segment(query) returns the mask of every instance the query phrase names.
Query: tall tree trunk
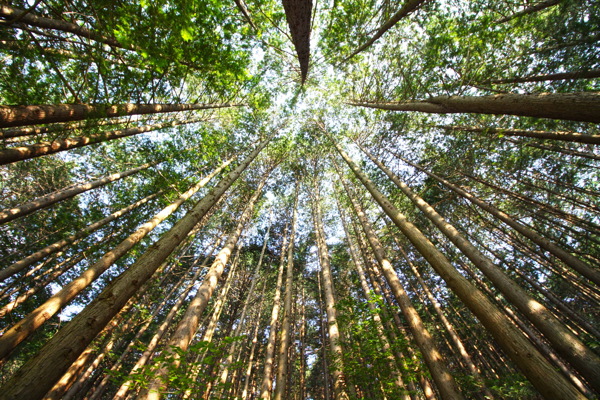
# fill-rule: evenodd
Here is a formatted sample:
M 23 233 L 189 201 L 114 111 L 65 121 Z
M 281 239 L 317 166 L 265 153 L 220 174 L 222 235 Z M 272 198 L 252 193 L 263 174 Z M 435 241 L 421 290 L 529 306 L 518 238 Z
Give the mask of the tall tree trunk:
M 7 148 L 0 151 L 0 165 L 10 164 L 15 162 L 39 157 L 72 149 L 105 142 L 131 136 L 154 131 L 169 127 L 179 126 L 177 125 L 195 123 L 203 120 L 201 119 L 193 119 L 189 120 L 180 120 L 157 124 L 127 128 L 94 134 L 92 135 L 53 140 L 52 142 L 42 142 L 31 145 Z
M 493 22 L 497 24 L 501 24 L 507 22 L 525 15 L 531 14 L 559 4 L 563 0 L 544 0 L 536 3 L 518 12 L 495 21 Z
M 159 224 L 172 214 L 182 204 L 210 181 L 214 177 L 220 173 L 231 162 L 231 158 L 181 195 L 176 201 L 167 206 L 118 245 L 112 249 L 100 259 L 49 299 L 8 330 L 0 339 L 0 359 L 5 358 L 15 347 L 55 314 L 63 307 L 86 288 L 121 257 L 125 255 L 129 250 L 146 236 Z
M 586 398 L 569 382 L 549 364 L 546 360 L 537 350 L 507 318 L 504 314 L 493 305 L 487 297 L 458 272 L 448 260 L 423 234 L 418 228 L 411 223 L 407 219 L 374 185 L 341 148 L 338 144 L 334 142 L 335 146 L 350 168 L 393 222 L 446 282 L 449 287 L 477 317 L 505 351 L 543 396 L 552 399 L 559 397 L 565 399 L 582 399 Z
M 54 192 L 43 196 L 17 207 L 0 211 L 0 224 L 4 223 L 29 214 L 40 209 L 45 208 L 60 201 L 73 197 L 79 194 L 121 179 L 137 173 L 150 167 L 156 165 L 156 163 L 147 163 L 138 167 L 119 173 L 115 173 L 96 180 L 85 183 L 74 185 Z
M 14 263 L 0 271 L 0 282 L 17 273 L 48 256 L 59 251 L 68 245 L 90 234 L 104 226 L 155 198 L 164 191 L 161 190 L 117 211 L 102 219 L 89 225 L 78 232 L 54 243 Z
M 241 105 L 237 104 L 138 104 L 124 103 L 126 104 L 110 105 L 65 104 L 51 105 L 5 106 L 0 106 L 0 128 L 18 126 L 24 126 L 60 122 L 64 122 L 113 117 L 129 115 L 140 115 L 197 110 L 233 107 Z
M 314 228 L 323 284 L 324 297 L 326 310 L 330 348 L 330 352 L 334 361 L 332 370 L 334 395 L 335 400 L 345 400 L 349 399 L 347 392 L 346 384 L 343 372 L 343 350 L 340 341 L 340 336 L 336 313 L 333 283 L 331 275 L 331 271 L 330 260 L 323 228 L 322 215 L 320 203 L 319 188 L 314 180 L 312 197 L 313 219 Z
M 406 101 L 394 103 L 374 102 L 351 102 L 350 105 L 388 110 L 401 111 L 412 111 L 441 114 L 454 113 L 470 113 L 504 115 L 513 115 L 600 123 L 600 92 L 578 92 L 576 93 L 509 94 L 501 94 L 486 96 L 438 96 L 424 100 Z
M 455 246 L 483 273 L 505 297 L 521 311 L 544 335 L 552 344 L 557 351 L 567 360 L 600 392 L 600 358 L 566 327 L 542 304 L 529 295 L 524 289 L 508 277 L 505 273 L 463 236 L 432 207 L 415 193 L 388 168 L 361 147 L 363 151 L 396 185 Z M 470 366 L 471 372 L 474 373 L 474 366 Z M 461 350 L 461 355 L 464 351 L 464 346 Z
M 27 399 L 34 400 L 40 399 L 60 377 L 68 367 L 110 320 L 136 292 L 142 284 L 150 278 L 161 264 L 203 218 L 268 143 L 269 137 L 261 143 L 233 170 L 222 180 L 180 220 L 153 245 L 133 264 L 116 279 L 111 282 L 96 299 L 59 331 L 53 337 L 39 352 L 19 369 L 0 391 L 7 400 Z M 30 385 L 35 381 L 37 385 Z
M 229 260 L 231 254 L 245 226 L 251 219 L 255 203 L 261 195 L 262 189 L 270 172 L 269 170 L 262 179 L 238 220 L 238 224 L 229 237 L 224 247 L 217 256 L 206 275 L 202 284 L 198 289 L 194 298 L 190 303 L 184 315 L 172 334 L 163 353 L 168 358 L 173 358 L 170 362 L 162 364 L 150 382 L 147 389 L 142 391 L 138 397 L 139 399 L 156 400 L 162 397 L 168 386 L 168 379 L 169 369 L 177 367 L 181 361 L 181 354 L 173 350 L 177 348 L 185 352 L 193 338 L 199 325 L 200 317 L 205 309 Z
M 275 346 L 277 337 L 279 313 L 281 298 L 281 291 L 283 283 L 283 275 L 285 264 L 285 257 L 287 253 L 288 231 L 287 223 L 283 237 L 283 241 L 281 249 L 281 255 L 274 296 L 271 317 L 269 327 L 269 333 L 265 352 L 263 377 L 260 392 L 260 399 L 267 400 L 271 399 L 272 381 L 273 369 L 275 350 Z
M 58 132 L 65 132 L 73 130 L 81 130 L 95 128 L 100 126 L 124 124 L 128 124 L 138 122 L 142 120 L 142 117 L 121 117 L 95 121 L 91 125 L 87 122 L 69 123 L 61 123 L 47 126 L 37 127 L 11 128 L 0 131 L 0 139 L 6 139 L 18 137 L 39 135 Z
M 274 400 L 282 400 L 285 398 L 290 398 L 290 395 L 286 396 L 286 386 L 288 375 L 288 357 L 291 333 L 290 334 L 292 306 L 293 285 L 294 249 L 294 243 L 297 226 L 298 212 L 299 184 L 297 181 L 295 192 L 295 199 L 293 205 L 293 211 L 292 224 L 287 253 L 287 267 L 285 287 L 284 310 L 283 319 L 281 329 L 280 344 L 278 358 L 278 367 L 275 390 L 273 397 Z
M 507 214 L 493 206 L 479 199 L 465 190 L 453 184 L 437 175 L 426 170 L 422 167 L 398 156 L 403 161 L 417 169 L 425 173 L 477 206 L 488 212 L 545 250 L 552 254 L 579 273 L 598 285 L 600 285 L 600 271 L 596 269 L 569 253 L 553 242 L 543 237 L 535 232 L 531 229 L 516 221 Z
M 377 40 L 397 23 L 423 5 L 428 0 L 406 0 L 401 9 L 397 12 L 378 29 L 376 33 L 363 44 L 361 45 L 347 57 L 342 60 L 342 63 L 346 62 L 372 45 Z
M 5 5 L 0 5 L 0 17 L 9 23 L 13 20 L 19 20 L 19 22 L 32 26 L 46 29 L 57 30 L 75 34 L 84 38 L 86 38 L 115 47 L 131 50 L 135 46 L 124 46 L 115 39 L 108 37 L 76 24 L 65 21 L 38 16 L 30 12 L 32 10 L 23 10 Z
M 546 131 L 536 130 L 514 129 L 508 129 L 488 127 L 449 125 L 436 126 L 436 127 L 444 130 L 451 131 L 483 133 L 491 135 L 499 135 L 512 136 L 527 137 L 539 139 L 546 139 L 573 142 L 592 144 L 600 144 L 600 135 L 592 135 L 569 131 Z
M 350 200 L 377 261 L 399 305 L 425 361 L 435 383 L 443 399 L 464 399 L 452 376 L 444 365 L 445 361 L 438 349 L 431 335 L 425 327 L 420 317 L 403 287 L 380 242 L 360 205 L 343 178 L 342 174 L 338 172 L 342 183 Z
M 526 76 L 524 77 L 518 77 L 503 79 L 499 79 L 487 80 L 481 83 L 486 84 L 492 83 L 497 84 L 517 83 L 532 82 L 538 82 L 551 81 L 564 80 L 587 79 L 591 79 L 600 77 L 600 70 L 596 69 L 591 69 L 593 70 L 567 72 L 548 74 Z

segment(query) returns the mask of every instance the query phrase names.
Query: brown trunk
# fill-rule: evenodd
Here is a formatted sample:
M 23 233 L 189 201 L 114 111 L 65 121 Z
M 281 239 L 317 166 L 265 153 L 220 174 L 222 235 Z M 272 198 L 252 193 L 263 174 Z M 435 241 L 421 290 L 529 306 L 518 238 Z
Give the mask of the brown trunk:
M 438 96 L 425 100 L 407 101 L 395 103 L 383 103 L 351 102 L 350 105 L 397 111 L 411 111 L 440 114 L 455 113 L 469 113 L 503 115 L 513 115 L 587 122 L 600 122 L 600 92 L 580 92 L 576 93 L 552 93 L 530 94 L 501 94 L 486 96 Z
M 202 119 L 191 119 L 193 120 L 177 121 L 122 129 L 99 133 L 88 136 L 73 137 L 64 139 L 58 139 L 51 142 L 44 142 L 31 145 L 7 148 L 0 151 L 0 165 L 10 164 L 19 161 L 35 158 L 68 150 L 118 139 L 175 126 L 202 121 Z
M 285 286 L 284 311 L 281 329 L 280 344 L 278 358 L 278 367 L 275 390 L 273 397 L 274 400 L 282 400 L 291 396 L 285 396 L 286 392 L 286 386 L 288 375 L 288 357 L 291 333 L 290 330 L 291 322 L 293 286 L 294 243 L 297 226 L 298 209 L 299 185 L 297 182 L 296 187 L 291 230 L 287 252 L 287 269 Z
M 360 46 L 348 56 L 342 60 L 342 63 L 346 62 L 358 54 L 372 45 L 377 40 L 397 23 L 423 5 L 428 0 L 406 0 L 401 9 L 397 12 L 377 30 L 377 32 L 362 45 Z
M 156 165 L 156 163 L 148 163 L 120 173 L 115 173 L 87 183 L 78 184 L 56 191 L 14 208 L 0 211 L 0 224 L 4 223 L 29 214 L 40 209 L 45 208 L 60 201 L 73 197 L 79 194 L 121 179 L 128 176 L 135 174 L 152 166 Z
M 19 369 L 0 391 L 7 400 L 27 399 L 32 400 L 40 399 L 53 385 L 93 339 L 125 304 L 154 273 L 162 263 L 203 218 L 268 143 L 270 138 L 261 143 L 233 170 L 201 200 L 180 220 L 141 256 L 124 272 L 107 286 L 98 297 L 58 332 L 52 338 L 39 352 Z M 30 385 L 35 381 L 37 385 Z
M 346 400 L 349 398 L 346 392 L 346 385 L 343 373 L 343 350 L 340 341 L 340 335 L 337 320 L 333 283 L 332 281 L 330 261 L 323 228 L 321 208 L 320 204 L 319 189 L 315 180 L 313 192 L 313 220 L 322 278 L 328 328 L 330 348 L 330 352 L 334 361 L 333 370 L 332 369 L 334 396 L 335 400 Z
M 60 122 L 78 121 L 81 120 L 114 117 L 129 115 L 140 115 L 197 110 L 221 108 L 240 106 L 239 104 L 135 104 L 128 103 L 116 105 L 98 105 L 76 104 L 42 105 L 14 106 L 0 106 L 0 128 L 18 126 L 22 126 Z
M 344 184 L 348 197 L 351 201 L 357 216 L 377 261 L 399 305 L 412 334 L 422 354 L 434 381 L 443 399 L 464 399 L 452 376 L 444 365 L 445 361 L 438 349 L 431 335 L 425 327 L 388 258 L 384 249 L 374 231 L 363 210 L 340 173 L 340 180 Z
M 499 24 L 507 22 L 525 15 L 531 14 L 559 4 L 563 0 L 544 0 L 527 7 L 521 11 L 494 21 L 494 23 Z
M 285 263 L 285 258 L 287 251 L 288 231 L 287 233 L 288 226 L 286 225 L 282 243 L 280 264 L 278 272 L 274 298 L 269 328 L 269 334 L 265 354 L 263 378 L 261 388 L 260 399 L 265 399 L 267 400 L 271 398 L 273 368 L 275 351 L 275 345 L 277 337 L 279 312 L 281 299 L 281 291 L 283 284 L 283 275 Z
M 418 228 L 408 221 L 406 217 L 381 193 L 341 148 L 338 144 L 334 143 L 338 151 L 358 178 L 389 217 L 444 280 L 448 286 L 476 316 L 542 395 L 550 399 L 554 399 L 558 397 L 565 399 L 582 399 L 586 398 L 578 390 L 550 365 L 538 351 L 506 317 L 503 313 L 492 304 L 487 297 L 458 272 L 448 260 L 423 234 Z
M 513 129 L 508 129 L 488 127 L 466 126 L 459 126 L 444 125 L 435 127 L 449 131 L 459 131 L 481 133 L 492 135 L 505 136 L 515 136 L 564 141 L 573 142 L 592 144 L 600 144 L 600 135 L 592 135 L 569 131 L 545 131 L 535 130 Z
M 564 80 L 587 79 L 591 79 L 600 77 L 600 70 L 596 69 L 595 70 L 568 72 L 549 74 L 537 75 L 522 77 L 515 77 L 513 78 L 492 80 L 481 82 L 485 84 L 491 83 L 496 84 L 518 83 L 531 82 L 538 82 L 549 81 Z
M 301 73 L 301 82 L 303 85 L 306 79 L 309 67 L 310 49 L 310 39 L 312 12 L 312 0 L 282 0 L 283 6 L 293 42 L 299 61 Z

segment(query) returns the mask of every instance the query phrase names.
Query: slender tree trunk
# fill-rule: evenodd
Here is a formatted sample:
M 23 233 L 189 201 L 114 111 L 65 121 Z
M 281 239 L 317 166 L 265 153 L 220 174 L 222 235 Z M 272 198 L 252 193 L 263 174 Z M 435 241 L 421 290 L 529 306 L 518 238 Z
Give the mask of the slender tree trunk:
M 122 117 L 103 120 L 98 120 L 91 124 L 87 122 L 69 123 L 63 123 L 40 127 L 11 128 L 0 131 L 0 139 L 6 139 L 18 137 L 30 136 L 61 132 L 62 133 L 73 130 L 81 130 L 95 128 L 100 126 L 124 124 L 128 124 L 141 121 L 141 117 Z
M 178 367 L 181 361 L 181 355 L 172 349 L 176 348 L 186 351 L 194 336 L 198 327 L 200 318 L 208 303 L 226 266 L 230 256 L 246 224 L 251 218 L 255 202 L 259 199 L 270 170 L 262 179 L 239 219 L 237 226 L 230 235 L 224 247 L 217 256 L 194 298 L 190 303 L 184 315 L 173 333 L 163 354 L 174 359 L 167 364 L 162 364 L 149 384 L 147 390 L 143 390 L 137 399 L 155 400 L 161 398 L 168 385 L 168 379 L 169 369 Z
M 449 287 L 477 317 L 516 364 L 542 395 L 550 399 L 554 399 L 558 397 L 565 399 L 582 399 L 586 398 L 578 390 L 550 365 L 538 351 L 506 317 L 503 313 L 492 304 L 487 297 L 460 274 L 448 260 L 423 234 L 418 228 L 408 221 L 404 215 L 381 193 L 341 148 L 338 144 L 334 142 L 337 150 L 357 177 L 368 190 L 376 201 L 395 224 L 446 282 Z
M 334 289 L 331 274 L 330 260 L 324 234 L 320 202 L 319 189 L 315 180 L 313 191 L 313 220 L 322 278 L 329 336 L 330 352 L 334 361 L 332 370 L 334 395 L 335 400 L 345 400 L 349 399 L 343 372 L 343 350 L 340 341 L 340 337 L 335 306 Z
M 273 397 L 274 400 L 282 400 L 285 398 L 290 398 L 289 393 L 286 397 L 286 387 L 288 375 L 288 356 L 290 344 L 291 331 L 290 333 L 291 322 L 293 287 L 294 248 L 295 233 L 297 228 L 298 210 L 299 182 L 296 183 L 295 197 L 293 209 L 292 225 L 287 252 L 287 268 L 285 288 L 284 311 L 281 329 L 280 344 L 278 358 L 278 367 L 275 390 Z
M 129 250 L 146 236 L 159 224 L 172 214 L 182 204 L 224 169 L 231 162 L 231 158 L 185 192 L 177 200 L 166 207 L 157 214 L 149 221 L 144 224 L 85 271 L 55 294 L 43 304 L 34 310 L 5 333 L 0 339 L 0 359 L 5 358 L 15 347 L 55 314 L 63 307 L 86 288 L 121 257 L 125 255 Z
M 40 209 L 45 208 L 60 201 L 73 197 L 79 194 L 121 179 L 128 176 L 135 174 L 156 164 L 157 163 L 147 163 L 138 167 L 119 173 L 115 173 L 87 183 L 77 184 L 43 196 L 17 207 L 0 211 L 0 224 L 22 217 Z
M 270 322 L 269 327 L 269 334 L 265 354 L 263 377 L 261 387 L 260 399 L 267 400 L 271 399 L 272 382 L 273 368 L 275 351 L 275 347 L 277 335 L 279 314 L 281 298 L 281 291 L 283 283 L 283 275 L 285 263 L 285 255 L 287 254 L 288 226 L 286 225 L 283 237 L 283 241 L 281 249 L 281 256 L 277 278 Z
M 423 5 L 428 0 L 406 0 L 400 10 L 397 12 L 377 30 L 377 32 L 362 45 L 360 46 L 348 56 L 342 60 L 342 63 L 346 62 L 369 47 L 397 23 Z
M 121 129 L 94 134 L 87 136 L 81 136 L 55 140 L 51 142 L 43 142 L 25 146 L 13 147 L 0 150 L 0 165 L 10 164 L 15 162 L 44 156 L 72 149 L 105 142 L 170 127 L 202 121 L 202 119 L 192 119 L 190 120 L 181 120 L 157 124 L 134 127 Z
M 546 139 L 562 141 L 583 143 L 592 144 L 600 144 L 600 135 L 592 135 L 569 131 L 545 131 L 535 130 L 513 129 L 508 129 L 488 127 L 467 126 L 447 125 L 436 126 L 436 127 L 447 131 L 457 131 L 481 133 L 492 135 L 517 136 L 522 137 L 527 137 L 539 139 Z
M 258 333 L 262 323 L 260 323 L 263 310 L 263 305 L 265 297 L 263 293 L 261 296 L 261 301 L 258 308 L 254 332 L 252 337 L 250 353 L 248 357 L 248 365 L 247 365 L 244 377 L 244 386 L 240 396 L 242 400 L 247 400 L 249 396 L 249 392 L 250 382 L 253 376 L 252 371 L 256 369 L 254 369 L 254 360 L 258 343 Z
M 43 396 L 77 358 L 85 348 L 110 320 L 154 273 L 162 263 L 202 219 L 268 143 L 270 137 L 261 143 L 233 170 L 152 246 L 133 264 L 116 279 L 111 282 L 96 299 L 59 331 L 53 337 L 39 352 L 19 369 L 0 391 L 7 400 L 29 399 L 36 400 Z M 35 381 L 37 385 L 30 385 Z
M 600 285 L 600 271 L 594 268 L 561 248 L 556 244 L 538 234 L 532 230 L 518 222 L 502 211 L 479 199 L 470 193 L 435 174 L 429 172 L 422 167 L 398 156 L 403 161 L 417 169 L 425 173 L 477 206 L 488 212 L 545 250 L 551 253 L 559 259 L 579 273 L 598 285 Z
M 543 10 L 561 3 L 562 0 L 543 0 L 545 1 L 540 1 L 516 13 L 502 18 L 493 22 L 497 24 L 501 24 L 512 20 L 520 17 L 526 15 L 532 14 L 541 10 Z
M 13 20 L 19 20 L 19 22 L 29 25 L 45 29 L 58 30 L 75 34 L 81 37 L 90 39 L 115 47 L 131 50 L 135 47 L 131 46 L 124 46 L 115 39 L 100 34 L 91 30 L 70 22 L 42 17 L 34 14 L 27 10 L 23 10 L 5 5 L 0 5 L 0 17 L 9 23 Z
M 127 103 L 116 105 L 59 104 L 55 105 L 2 106 L 0 106 L 0 128 L 18 126 L 23 126 L 61 122 L 77 121 L 81 120 L 124 116 L 127 115 L 141 115 L 172 112 L 221 108 L 240 106 L 239 104 L 135 104 Z
M 420 317 L 403 287 L 401 282 L 389 260 L 382 246 L 364 212 L 346 183 L 341 173 L 338 172 L 342 183 L 345 187 L 348 196 L 352 203 L 353 207 L 380 267 L 397 301 L 428 367 L 434 381 L 443 399 L 464 399 L 452 376 L 444 365 L 445 361 L 438 349 L 431 335 L 425 327 Z
M 454 113 L 469 113 L 503 115 L 513 115 L 599 123 L 600 121 L 600 92 L 580 92 L 576 93 L 552 93 L 530 94 L 501 94 L 486 96 L 438 96 L 423 100 L 408 101 L 393 103 L 387 103 L 351 102 L 350 105 L 396 111 L 412 111 L 441 114 Z
M 536 326 L 552 344 L 557 351 L 567 360 L 594 386 L 596 390 L 600 391 L 600 358 L 556 318 L 545 306 L 534 299 L 520 286 L 512 280 L 497 266 L 468 240 L 461 235 L 455 227 L 450 224 L 431 206 L 415 193 L 388 168 L 361 147 L 365 153 L 396 185 L 455 246 L 480 270 L 509 301 L 513 304 Z M 474 365 L 468 363 L 471 372 L 478 375 Z M 459 346 L 463 359 L 466 354 L 463 346 Z M 452 337 L 453 332 L 449 330 Z M 414 267 L 409 263 L 415 272 Z
M 89 225 L 80 231 L 56 242 L 14 263 L 8 267 L 0 271 L 0 282 L 17 273 L 48 256 L 59 251 L 68 245 L 92 233 L 100 228 L 124 215 L 155 198 L 163 192 L 159 191 L 144 198 L 118 211 L 117 211 L 102 219 Z

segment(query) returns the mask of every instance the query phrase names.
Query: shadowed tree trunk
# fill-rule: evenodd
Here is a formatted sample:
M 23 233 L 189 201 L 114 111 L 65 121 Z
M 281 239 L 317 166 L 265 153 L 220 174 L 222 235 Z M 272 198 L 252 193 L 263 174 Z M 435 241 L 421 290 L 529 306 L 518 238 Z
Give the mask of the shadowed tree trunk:
M 589 135 L 576 132 L 558 131 L 543 131 L 535 130 L 513 129 L 508 129 L 488 127 L 466 126 L 457 126 L 441 125 L 435 127 L 449 131 L 458 131 L 482 133 L 493 135 L 520 136 L 541 139 L 545 139 L 594 144 L 600 144 L 600 135 Z
M 312 0 L 282 0 L 285 11 L 287 21 L 290 29 L 292 40 L 298 56 L 301 74 L 301 83 L 304 84 L 308 74 L 310 54 L 310 38 L 312 10 Z
M 350 102 L 350 105 L 396 111 L 411 111 L 440 114 L 457 113 L 468 113 L 524 116 L 600 123 L 600 92 L 579 92 L 577 93 L 552 93 L 530 94 L 501 94 L 486 96 L 438 96 L 423 100 L 396 102 Z
M 128 115 L 141 115 L 184 111 L 222 108 L 239 106 L 239 104 L 129 104 L 109 105 L 66 104 L 50 105 L 6 106 L 0 106 L 0 128 L 18 126 L 22 126 L 60 122 L 77 121 L 81 120 L 123 116 Z

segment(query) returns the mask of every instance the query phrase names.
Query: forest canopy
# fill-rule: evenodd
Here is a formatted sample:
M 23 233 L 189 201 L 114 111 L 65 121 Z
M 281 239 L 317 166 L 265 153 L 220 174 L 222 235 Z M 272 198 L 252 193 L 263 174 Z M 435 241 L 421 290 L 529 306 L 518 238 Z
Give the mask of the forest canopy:
M 310 399 L 329 400 L 388 399 L 597 399 L 600 395 L 600 90 L 600 4 L 591 0 L 280 0 L 140 0 L 0 1 L 0 399 Z

